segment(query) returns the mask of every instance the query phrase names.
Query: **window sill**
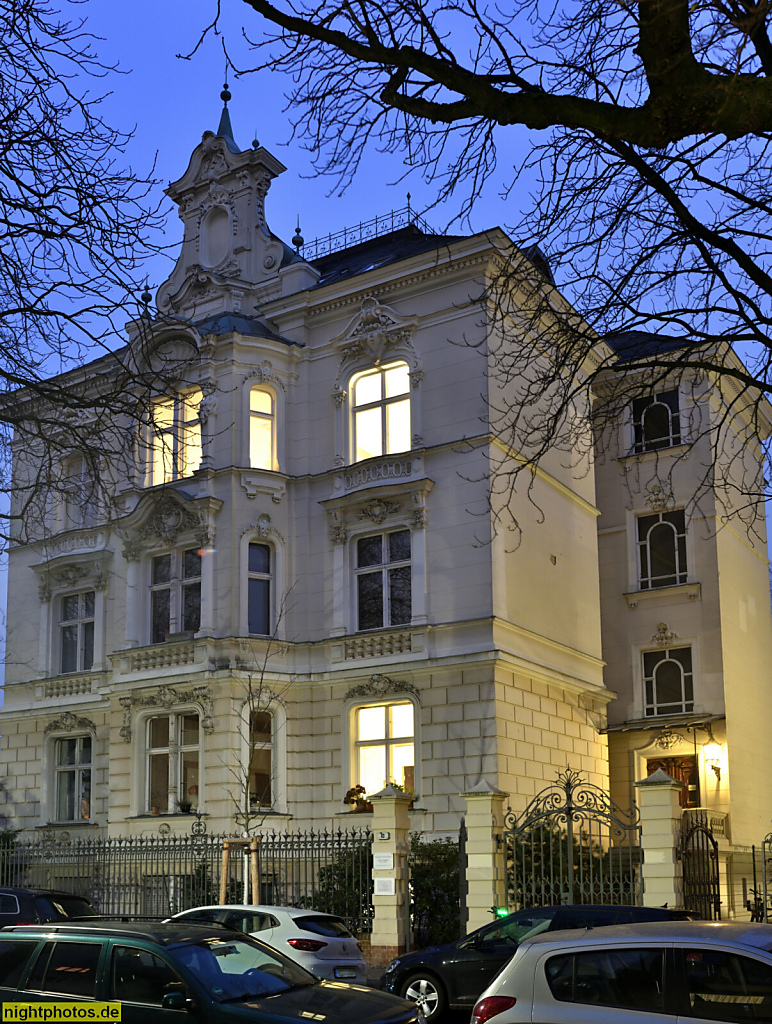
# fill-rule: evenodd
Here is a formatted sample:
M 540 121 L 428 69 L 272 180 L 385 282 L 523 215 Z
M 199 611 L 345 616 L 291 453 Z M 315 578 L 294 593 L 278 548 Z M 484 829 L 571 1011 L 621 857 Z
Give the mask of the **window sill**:
M 629 592 L 623 595 L 630 609 L 635 609 L 640 602 L 647 602 L 657 598 L 668 598 L 677 600 L 696 601 L 701 599 L 701 584 L 696 582 Z
M 638 452 L 630 451 L 618 457 L 619 461 L 623 463 L 641 460 L 652 460 L 663 455 L 667 455 L 682 458 L 687 458 L 692 446 L 691 442 L 681 442 L 681 443 L 650 450 Z M 625 471 L 628 472 L 632 467 L 626 466 Z

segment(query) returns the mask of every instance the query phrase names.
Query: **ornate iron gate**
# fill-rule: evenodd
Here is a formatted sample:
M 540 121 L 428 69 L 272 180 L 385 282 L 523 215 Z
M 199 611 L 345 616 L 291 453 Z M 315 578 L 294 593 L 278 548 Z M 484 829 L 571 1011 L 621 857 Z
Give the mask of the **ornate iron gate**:
M 714 836 L 706 815 L 691 816 L 688 826 L 682 830 L 679 846 L 679 854 L 682 866 L 684 905 L 686 909 L 699 913 L 703 920 L 720 920 L 720 892 L 718 862 L 718 843 Z
M 506 816 L 504 834 L 508 881 L 508 899 L 511 909 L 523 909 L 539 905 L 583 903 L 636 904 L 641 903 L 640 848 L 641 829 L 637 807 L 626 812 L 618 807 L 600 787 L 584 782 L 580 773 L 567 770 L 557 774 L 556 782 L 542 790 L 519 817 L 509 810 Z

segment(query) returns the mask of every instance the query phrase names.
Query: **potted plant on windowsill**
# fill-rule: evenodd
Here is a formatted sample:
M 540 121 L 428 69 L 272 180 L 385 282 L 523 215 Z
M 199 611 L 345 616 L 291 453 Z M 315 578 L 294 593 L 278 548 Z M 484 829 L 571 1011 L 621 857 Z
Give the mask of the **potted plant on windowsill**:
M 180 812 L 184 814 L 190 813 L 192 809 L 192 802 L 184 799 L 177 800 L 177 806 Z
M 344 803 L 350 806 L 352 812 L 358 812 L 360 813 L 373 811 L 373 806 L 371 802 L 366 799 L 366 789 L 362 785 L 358 784 L 348 790 L 344 798 Z

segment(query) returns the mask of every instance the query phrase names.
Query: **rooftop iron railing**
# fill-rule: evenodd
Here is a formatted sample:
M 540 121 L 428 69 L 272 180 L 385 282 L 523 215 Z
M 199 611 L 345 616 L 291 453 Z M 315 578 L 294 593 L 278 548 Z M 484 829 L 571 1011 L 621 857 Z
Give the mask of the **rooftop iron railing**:
M 425 233 L 433 233 L 431 226 L 418 214 L 412 209 L 408 197 L 408 203 L 405 207 L 360 223 L 298 245 L 298 251 L 308 263 L 330 254 L 387 234 L 412 224 Z

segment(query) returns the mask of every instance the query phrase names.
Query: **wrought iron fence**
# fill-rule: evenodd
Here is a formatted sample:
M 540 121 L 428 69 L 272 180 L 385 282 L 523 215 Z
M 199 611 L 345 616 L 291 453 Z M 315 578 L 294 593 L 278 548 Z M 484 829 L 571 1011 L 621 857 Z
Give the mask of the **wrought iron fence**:
M 100 914 L 126 916 L 166 916 L 195 906 L 220 902 L 223 841 L 231 836 L 207 834 L 198 820 L 199 831 L 189 835 L 166 835 L 125 838 L 71 838 L 46 832 L 40 842 L 16 842 L 0 849 L 0 884 L 10 886 L 37 886 L 63 890 L 88 897 Z M 258 850 L 259 862 L 260 901 L 338 913 L 352 929 L 360 933 L 372 930 L 372 834 L 366 829 L 261 834 Z M 226 877 L 226 901 L 240 903 L 248 901 L 248 867 L 243 856 L 231 856 Z
M 515 910 L 550 904 L 639 904 L 642 894 L 640 867 L 640 828 L 637 809 L 622 812 L 599 787 L 585 782 L 578 773 L 567 770 L 557 774 L 557 781 L 537 794 L 520 817 L 508 811 L 503 836 L 507 864 L 509 905 Z

